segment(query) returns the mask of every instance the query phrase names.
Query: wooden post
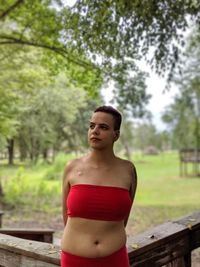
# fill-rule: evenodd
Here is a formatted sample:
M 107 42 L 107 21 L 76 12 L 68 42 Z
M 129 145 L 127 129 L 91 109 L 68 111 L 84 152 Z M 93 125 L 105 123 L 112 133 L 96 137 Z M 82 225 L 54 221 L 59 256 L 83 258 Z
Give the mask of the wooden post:
M 182 164 L 183 166 L 182 161 L 180 158 L 180 176 L 182 177 L 183 176 L 183 172 L 182 167 L 183 167 Z
M 184 259 L 185 267 L 191 267 L 192 266 L 191 263 L 192 265 L 191 258 L 191 252 L 187 254 L 184 256 Z
M 0 229 L 2 226 L 2 219 L 4 212 L 0 210 Z

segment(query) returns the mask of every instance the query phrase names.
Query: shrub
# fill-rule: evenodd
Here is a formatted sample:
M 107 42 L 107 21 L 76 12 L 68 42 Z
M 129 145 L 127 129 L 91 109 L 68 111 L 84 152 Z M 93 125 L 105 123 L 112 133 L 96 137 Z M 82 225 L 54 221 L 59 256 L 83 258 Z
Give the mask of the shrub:
M 10 204 L 13 206 L 15 206 L 19 204 L 24 204 L 26 201 L 26 199 L 28 191 L 30 191 L 30 184 L 26 175 L 25 174 L 24 167 L 19 167 L 15 176 L 10 177 L 5 183 L 4 187 L 5 195 L 5 199 L 6 203 Z
M 11 177 L 6 181 L 4 186 L 5 194 L 5 199 L 4 197 L 5 202 L 13 207 L 17 208 L 22 207 L 28 207 L 35 210 L 45 210 L 49 209 L 49 207 L 53 208 L 60 207 L 61 197 L 61 182 L 46 181 L 41 178 L 34 179 L 27 173 L 23 167 L 19 167 L 17 172 L 15 176 Z
M 63 153 L 59 153 L 56 157 L 54 162 L 52 166 L 49 167 L 44 177 L 45 179 L 50 180 L 57 180 L 61 178 L 59 177 L 63 177 L 62 176 L 64 169 L 64 168 L 66 164 L 72 157 Z

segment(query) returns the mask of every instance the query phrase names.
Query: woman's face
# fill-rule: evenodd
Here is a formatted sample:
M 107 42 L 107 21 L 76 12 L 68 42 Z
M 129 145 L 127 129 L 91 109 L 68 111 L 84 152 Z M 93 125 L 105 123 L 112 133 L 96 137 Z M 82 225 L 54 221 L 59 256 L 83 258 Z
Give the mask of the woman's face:
M 115 130 L 114 129 L 114 120 L 112 115 L 104 112 L 94 112 L 92 116 L 90 122 L 88 133 L 88 141 L 90 146 L 95 149 L 104 149 L 109 147 L 113 147 L 113 143 L 118 139 L 119 135 L 119 131 Z

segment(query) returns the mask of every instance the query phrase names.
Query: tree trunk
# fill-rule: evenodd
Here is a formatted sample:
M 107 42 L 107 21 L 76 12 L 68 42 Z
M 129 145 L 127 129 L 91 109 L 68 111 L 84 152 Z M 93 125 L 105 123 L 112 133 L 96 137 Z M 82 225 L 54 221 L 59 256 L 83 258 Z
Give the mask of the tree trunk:
M 13 163 L 14 159 L 14 139 L 8 139 L 7 142 L 8 142 L 7 146 L 8 150 L 8 161 L 9 165 L 13 165 L 14 161 Z
M 128 144 L 126 142 L 123 137 L 122 135 L 120 138 L 120 139 L 123 146 L 125 150 L 125 155 L 128 160 L 131 161 L 131 155 Z
M 20 157 L 20 161 L 24 161 L 27 157 L 27 150 L 26 145 L 23 138 L 23 135 L 20 135 L 19 138 L 19 149 Z
M 4 196 L 2 184 L 1 180 L 0 181 L 0 198 L 2 198 Z M 1 179 L 1 176 L 0 178 Z
M 48 149 L 44 149 L 43 152 L 43 158 L 46 162 L 48 158 Z

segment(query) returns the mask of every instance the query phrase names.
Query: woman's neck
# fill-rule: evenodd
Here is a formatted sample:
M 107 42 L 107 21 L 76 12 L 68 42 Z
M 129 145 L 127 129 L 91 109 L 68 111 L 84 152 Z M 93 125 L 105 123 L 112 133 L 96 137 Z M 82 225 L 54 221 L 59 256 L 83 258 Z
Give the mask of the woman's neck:
M 95 164 L 99 165 L 100 164 L 106 164 L 106 165 L 113 161 L 116 158 L 113 150 L 97 150 L 92 149 L 89 153 L 88 155 L 88 159 Z

